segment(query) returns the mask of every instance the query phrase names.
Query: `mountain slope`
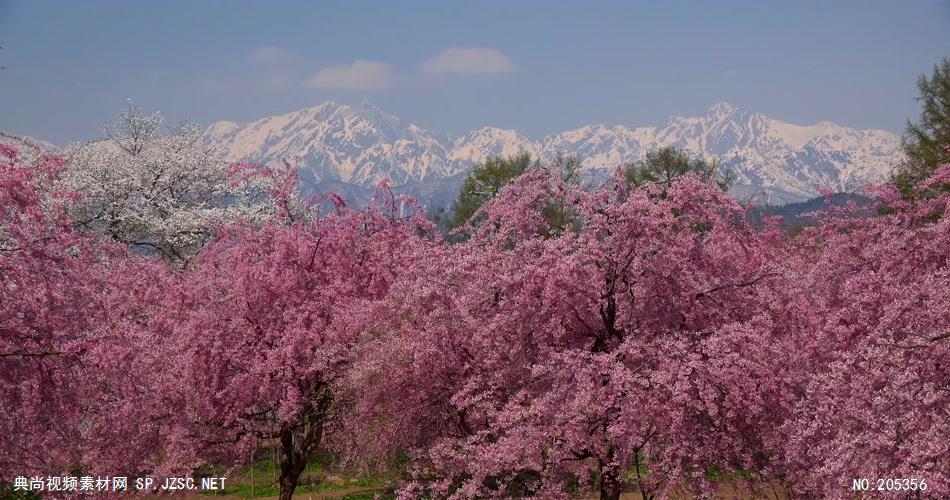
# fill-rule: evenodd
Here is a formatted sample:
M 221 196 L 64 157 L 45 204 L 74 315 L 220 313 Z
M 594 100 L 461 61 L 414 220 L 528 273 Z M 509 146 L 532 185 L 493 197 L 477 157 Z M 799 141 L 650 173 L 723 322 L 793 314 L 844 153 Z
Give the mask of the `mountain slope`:
M 856 130 L 826 122 L 810 126 L 792 125 L 720 102 L 698 117 L 673 117 L 662 127 L 637 127 L 591 125 L 532 141 L 513 130 L 483 127 L 460 137 L 447 137 L 404 122 L 366 102 L 354 107 L 329 101 L 318 106 L 249 123 L 218 122 L 208 128 L 208 136 L 226 148 L 233 160 L 274 161 L 285 159 L 296 162 L 315 190 L 349 185 L 351 193 L 368 192 L 376 182 L 388 177 L 397 190 L 418 196 L 424 202 L 440 206 L 452 198 L 470 166 L 490 156 L 513 154 L 523 150 L 550 161 L 559 152 L 576 155 L 591 178 L 605 178 L 614 167 L 642 159 L 647 152 L 665 146 L 675 146 L 706 157 L 715 157 L 738 175 L 733 193 L 744 199 L 754 198 L 761 203 L 787 203 L 811 198 L 821 190 L 856 191 L 869 182 L 880 182 L 899 159 L 899 138 L 884 130 Z

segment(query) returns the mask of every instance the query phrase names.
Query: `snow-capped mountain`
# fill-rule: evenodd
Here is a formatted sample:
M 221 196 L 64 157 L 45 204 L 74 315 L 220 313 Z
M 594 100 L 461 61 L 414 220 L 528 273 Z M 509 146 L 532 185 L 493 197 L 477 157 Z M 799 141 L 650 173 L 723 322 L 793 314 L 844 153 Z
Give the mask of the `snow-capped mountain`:
M 265 118 L 251 123 L 240 125 L 230 122 L 217 122 L 208 129 L 208 135 L 226 148 L 232 159 L 245 159 L 259 161 L 286 159 L 294 161 L 302 168 L 312 173 L 316 182 L 337 181 L 366 186 L 374 184 L 383 178 L 388 178 L 395 184 L 445 177 L 457 172 L 458 167 L 447 159 L 447 149 L 436 135 L 411 124 L 405 125 L 398 118 L 386 114 L 366 102 L 355 108 L 329 101 L 318 106 L 279 116 Z
M 448 153 L 448 159 L 453 162 L 460 162 L 464 164 L 471 164 L 483 162 L 491 156 L 511 156 L 525 150 L 537 158 L 540 152 L 539 145 L 531 141 L 513 130 L 488 127 L 482 127 L 452 141 L 452 146 Z
M 298 163 L 304 179 L 320 190 L 332 189 L 362 200 L 378 181 L 388 178 L 398 191 L 408 192 L 433 205 L 442 205 L 452 198 L 469 168 L 490 156 L 511 155 L 523 150 L 548 161 L 559 152 L 577 156 L 591 178 L 603 178 L 616 166 L 642 159 L 647 152 L 665 146 L 675 146 L 709 158 L 716 158 L 739 176 L 732 191 L 746 200 L 754 195 L 759 202 L 780 203 L 803 200 L 817 195 L 819 190 L 854 191 L 871 182 L 880 182 L 900 157 L 899 138 L 884 130 L 858 130 L 823 122 L 810 126 L 792 125 L 724 103 L 715 104 L 699 117 L 672 117 L 663 127 L 637 127 L 593 125 L 532 140 L 513 130 L 483 127 L 460 137 L 444 136 L 404 122 L 364 101 L 356 107 L 328 101 L 319 106 L 243 124 L 219 121 L 208 128 L 207 135 L 227 150 L 232 160 L 274 161 L 285 159 Z

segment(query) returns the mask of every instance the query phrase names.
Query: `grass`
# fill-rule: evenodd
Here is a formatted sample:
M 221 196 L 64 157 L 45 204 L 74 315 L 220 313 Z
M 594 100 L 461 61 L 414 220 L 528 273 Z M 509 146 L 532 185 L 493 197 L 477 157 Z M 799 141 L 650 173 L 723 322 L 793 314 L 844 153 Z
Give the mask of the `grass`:
M 361 493 L 357 493 L 349 494 L 341 498 L 341 500 L 374 500 L 377 494 L 380 494 L 380 498 L 384 500 L 388 500 L 396 498 L 394 494 L 389 493 L 371 492 L 363 492 Z
M 370 499 L 383 490 L 391 480 L 389 476 L 360 475 L 340 468 L 339 463 L 331 454 L 317 456 L 309 463 L 300 478 L 295 494 L 340 492 L 351 489 L 373 488 L 379 491 L 367 492 L 363 491 L 339 495 L 340 499 L 357 500 Z M 202 493 L 209 496 L 222 495 L 233 495 L 245 498 L 271 497 L 279 495 L 279 486 L 277 482 L 278 466 L 269 455 L 268 457 L 258 460 L 248 467 L 231 472 L 223 490 Z M 206 472 L 220 474 L 225 471 L 210 470 Z
M 752 472 L 742 471 L 727 472 L 715 467 L 708 469 L 706 474 L 707 478 L 716 482 L 729 482 L 737 480 L 755 480 L 755 476 Z
M 0 480 L 0 499 L 5 500 L 40 500 L 42 497 L 37 493 L 33 492 L 15 491 L 12 484 Z

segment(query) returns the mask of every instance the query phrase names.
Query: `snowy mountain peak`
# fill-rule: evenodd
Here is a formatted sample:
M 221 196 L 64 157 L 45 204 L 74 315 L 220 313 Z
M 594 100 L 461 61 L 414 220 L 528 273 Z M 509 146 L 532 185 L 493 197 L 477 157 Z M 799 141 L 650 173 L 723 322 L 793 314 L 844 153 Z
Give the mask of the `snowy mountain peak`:
M 880 182 L 900 157 L 898 136 L 882 130 L 855 130 L 828 122 L 807 126 L 789 124 L 721 102 L 710 106 L 702 116 L 671 118 L 663 127 L 638 127 L 590 125 L 532 140 L 511 129 L 481 127 L 460 137 L 444 136 L 403 121 L 366 101 L 354 106 L 328 101 L 311 108 L 245 123 L 219 122 L 208 128 L 207 135 L 226 149 L 233 160 L 274 161 L 284 158 L 298 163 L 304 179 L 316 189 L 336 189 L 352 194 L 371 187 L 384 178 L 431 203 L 440 203 L 439 196 L 453 196 L 464 171 L 491 156 L 512 155 L 524 150 L 543 160 L 550 160 L 558 152 L 577 156 L 592 178 L 604 177 L 613 167 L 642 159 L 647 152 L 666 146 L 683 148 L 699 156 L 719 158 L 725 168 L 733 169 L 739 178 L 733 192 L 745 199 L 755 194 L 760 202 L 795 201 L 815 196 L 820 188 L 835 191 L 855 191 L 870 182 Z
M 401 123 L 398 117 L 386 113 L 382 110 L 368 101 L 364 99 L 358 106 L 354 107 L 343 105 L 339 107 L 340 112 L 351 113 L 362 118 L 378 125 L 382 124 L 386 124 L 390 126 L 398 127 Z
M 300 110 L 296 112 L 289 113 L 289 115 L 308 116 L 315 119 L 326 119 L 339 109 L 340 105 L 334 101 L 328 100 L 318 105 Z
M 726 102 L 719 102 L 714 104 L 707 109 L 707 115 L 722 116 L 726 116 L 731 114 L 738 110 L 736 107 L 730 103 Z
M 468 165 L 482 162 L 490 156 L 511 156 L 526 151 L 537 157 L 539 150 L 534 143 L 514 130 L 491 127 L 481 127 L 460 138 L 455 139 L 452 147 L 448 154 L 448 160 Z

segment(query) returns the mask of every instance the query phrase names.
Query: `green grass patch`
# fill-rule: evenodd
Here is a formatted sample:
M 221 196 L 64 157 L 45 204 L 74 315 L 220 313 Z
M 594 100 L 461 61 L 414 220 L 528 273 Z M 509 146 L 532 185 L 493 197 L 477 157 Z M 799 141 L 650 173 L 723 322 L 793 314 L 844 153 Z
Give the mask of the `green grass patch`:
M 338 468 L 339 461 L 330 454 L 315 457 L 309 462 L 301 476 L 295 494 L 317 493 L 359 488 L 384 488 L 392 478 L 388 476 L 358 475 Z M 207 496 L 224 495 L 233 495 L 246 498 L 269 497 L 279 495 L 279 485 L 277 481 L 279 474 L 279 466 L 273 461 L 273 456 L 268 453 L 266 457 L 258 459 L 252 464 L 229 473 L 219 467 L 210 467 L 201 471 L 200 475 L 224 475 L 228 477 L 225 489 L 214 492 L 203 492 Z M 379 492 L 358 492 L 340 498 L 363 498 L 355 495 L 369 494 L 368 498 L 372 498 Z
M 7 500 L 40 500 L 42 497 L 38 493 L 29 491 L 15 490 L 14 491 L 13 484 L 6 482 L 0 480 L 0 499 Z
M 740 471 L 724 471 L 716 467 L 711 467 L 706 473 L 707 478 L 716 482 L 727 482 L 740 479 L 745 480 L 754 480 L 755 476 L 752 472 L 739 470 Z

